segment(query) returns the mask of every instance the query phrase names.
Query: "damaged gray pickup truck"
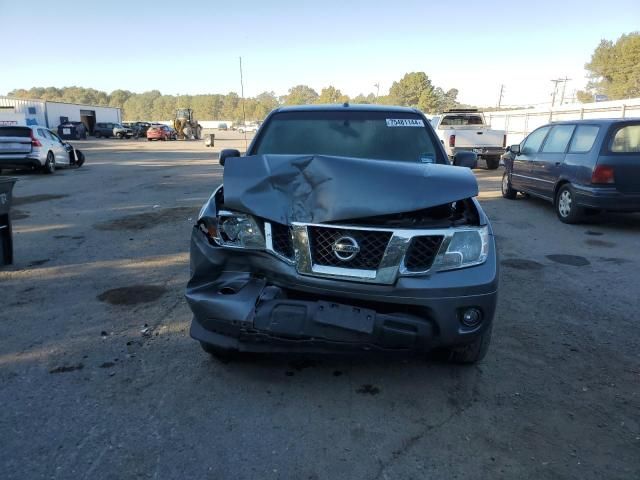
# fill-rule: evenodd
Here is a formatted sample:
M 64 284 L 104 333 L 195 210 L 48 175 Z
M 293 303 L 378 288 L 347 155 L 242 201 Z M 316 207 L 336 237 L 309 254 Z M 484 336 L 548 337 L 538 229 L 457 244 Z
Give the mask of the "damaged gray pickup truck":
M 222 150 L 219 161 L 224 167 L 223 183 L 203 207 L 192 233 L 190 257 L 191 276 L 185 294 L 194 315 L 190 332 L 208 353 L 219 356 L 244 352 L 337 352 L 352 351 L 411 352 L 442 351 L 451 362 L 472 363 L 483 359 L 489 346 L 497 297 L 498 275 L 495 243 L 490 223 L 477 201 L 478 184 L 470 169 L 451 165 L 430 124 L 420 112 L 409 108 L 346 104 L 342 106 L 311 106 L 279 108 L 269 115 L 243 157 L 237 150 Z M 476 159 L 473 153 L 461 152 L 453 164 L 472 166 Z

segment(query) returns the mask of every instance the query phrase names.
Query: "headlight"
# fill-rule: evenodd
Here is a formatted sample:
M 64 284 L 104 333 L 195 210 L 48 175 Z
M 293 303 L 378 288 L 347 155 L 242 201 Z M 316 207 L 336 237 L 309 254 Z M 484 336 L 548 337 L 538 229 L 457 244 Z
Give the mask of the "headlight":
M 210 217 L 202 217 L 199 221 L 201 228 L 209 237 L 221 246 L 251 249 L 265 249 L 265 240 L 262 231 L 254 217 L 244 214 L 228 212 L 220 212 L 215 220 Z
M 489 239 L 488 228 L 487 226 L 476 229 L 467 229 L 455 232 L 445 252 L 438 255 L 434 262 L 433 267 L 435 271 L 443 271 L 467 267 L 484 263 L 487 258 L 489 250 Z

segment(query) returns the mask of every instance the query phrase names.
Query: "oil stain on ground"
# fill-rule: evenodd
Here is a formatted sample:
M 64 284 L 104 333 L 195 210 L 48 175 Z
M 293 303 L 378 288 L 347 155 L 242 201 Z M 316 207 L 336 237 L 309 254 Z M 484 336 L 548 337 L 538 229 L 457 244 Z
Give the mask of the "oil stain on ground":
M 612 242 L 596 239 L 588 239 L 584 242 L 587 244 L 593 246 L 612 248 L 616 246 L 616 244 Z
M 11 218 L 13 221 L 18 220 L 29 218 L 29 213 L 24 211 L 12 209 L 11 212 Z
M 58 373 L 63 373 L 70 372 L 78 370 L 82 370 L 85 366 L 81 363 L 79 363 L 75 365 L 66 365 L 57 367 L 49 371 L 49 373 L 53 374 Z
M 538 262 L 532 260 L 516 258 L 506 259 L 501 261 L 501 265 L 511 268 L 519 270 L 541 270 L 545 266 Z
M 134 286 L 122 287 L 108 290 L 98 295 L 96 299 L 114 305 L 133 305 L 152 302 L 158 300 L 166 291 L 165 287 L 153 285 L 132 285 Z
M 149 212 L 134 214 L 95 224 L 94 229 L 106 231 L 129 230 L 142 230 L 150 228 L 170 222 L 182 221 L 194 217 L 197 213 L 197 207 L 188 207 L 176 207 L 161 209 L 155 209 Z
M 376 395 L 380 393 L 380 389 L 377 387 L 373 385 L 369 384 L 364 384 L 356 390 L 357 393 L 365 395 Z
M 553 255 L 548 255 L 545 257 L 554 262 L 566 265 L 575 266 L 586 266 L 591 264 L 585 257 L 580 256 L 559 254 L 555 254 Z
M 21 197 L 13 197 L 12 205 L 17 206 L 34 203 L 47 201 L 59 199 L 68 197 L 68 194 L 38 194 L 36 195 L 27 196 Z

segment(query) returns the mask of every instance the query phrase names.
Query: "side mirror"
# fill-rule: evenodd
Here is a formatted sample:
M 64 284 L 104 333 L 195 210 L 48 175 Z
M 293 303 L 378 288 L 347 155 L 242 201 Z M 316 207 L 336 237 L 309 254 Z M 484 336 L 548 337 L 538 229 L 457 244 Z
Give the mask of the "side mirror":
M 519 155 L 521 152 L 519 143 L 515 145 L 510 145 L 512 146 L 508 147 L 510 152 L 516 155 Z
M 458 151 L 454 156 L 453 161 L 453 165 L 456 166 L 469 168 L 471 169 L 476 168 L 477 164 L 477 156 L 474 152 L 466 151 Z
M 224 149 L 220 152 L 219 157 L 219 161 L 220 165 L 224 166 L 227 158 L 240 157 L 240 153 L 238 150 L 234 149 Z

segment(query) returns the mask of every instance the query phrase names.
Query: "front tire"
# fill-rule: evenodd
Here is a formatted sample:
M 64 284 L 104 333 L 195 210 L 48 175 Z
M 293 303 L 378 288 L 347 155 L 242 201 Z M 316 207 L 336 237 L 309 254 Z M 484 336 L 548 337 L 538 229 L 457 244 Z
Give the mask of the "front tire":
M 240 358 L 241 353 L 235 350 L 229 350 L 220 348 L 210 344 L 204 342 L 200 342 L 201 348 L 212 357 L 224 363 L 227 363 L 232 360 Z
M 448 361 L 453 363 L 462 364 L 474 364 L 484 359 L 488 351 L 492 334 L 492 323 L 486 330 L 471 343 L 462 346 L 451 348 L 449 351 L 449 356 Z
M 558 190 L 555 199 L 555 207 L 558 218 L 564 223 L 571 224 L 575 224 L 580 222 L 584 215 L 584 209 L 577 205 L 574 191 L 571 185 L 567 183 L 561 186 Z
M 515 199 L 518 192 L 512 188 L 508 172 L 505 171 L 502 179 L 501 186 L 501 190 L 503 198 L 510 199 Z
M 488 157 L 490 158 L 486 158 L 486 163 L 488 171 L 489 170 L 494 170 L 498 168 L 500 163 L 500 157 Z
M 46 160 L 44 166 L 42 167 L 43 173 L 48 174 L 52 174 L 54 173 L 56 168 L 55 163 L 55 157 L 53 153 L 52 152 L 48 152 Z

